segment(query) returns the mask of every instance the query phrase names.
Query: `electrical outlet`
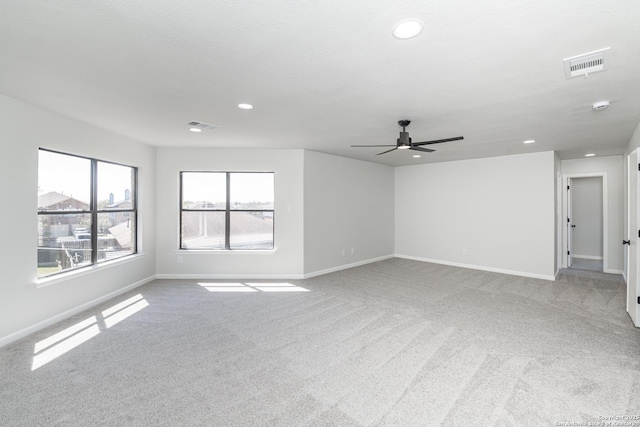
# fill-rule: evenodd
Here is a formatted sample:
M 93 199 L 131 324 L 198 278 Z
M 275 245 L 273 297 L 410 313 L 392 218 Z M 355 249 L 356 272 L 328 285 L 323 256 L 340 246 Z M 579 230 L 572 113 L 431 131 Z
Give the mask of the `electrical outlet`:
M 343 257 L 346 256 L 346 249 L 342 249 L 342 255 Z
M 352 256 L 355 252 L 355 249 L 353 248 L 352 249 L 351 247 L 350 252 Z
M 465 255 L 467 255 L 468 252 L 466 248 L 463 248 L 462 250 L 462 254 Z
M 183 260 L 182 256 L 178 256 L 177 258 L 177 262 L 180 264 L 184 263 L 183 262 Z

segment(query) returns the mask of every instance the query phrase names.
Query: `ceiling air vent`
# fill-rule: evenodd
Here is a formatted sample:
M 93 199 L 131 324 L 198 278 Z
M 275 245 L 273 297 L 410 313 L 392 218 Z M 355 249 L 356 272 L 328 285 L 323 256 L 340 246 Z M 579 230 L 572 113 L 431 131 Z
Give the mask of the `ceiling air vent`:
M 202 122 L 195 121 L 191 121 L 187 124 L 189 128 L 193 128 L 203 130 L 208 130 L 218 128 L 219 126 Z
M 568 58 L 563 60 L 565 73 L 567 79 L 582 76 L 586 76 L 589 74 L 606 70 L 608 65 L 606 60 L 608 52 L 611 48 L 606 48 L 600 50 Z

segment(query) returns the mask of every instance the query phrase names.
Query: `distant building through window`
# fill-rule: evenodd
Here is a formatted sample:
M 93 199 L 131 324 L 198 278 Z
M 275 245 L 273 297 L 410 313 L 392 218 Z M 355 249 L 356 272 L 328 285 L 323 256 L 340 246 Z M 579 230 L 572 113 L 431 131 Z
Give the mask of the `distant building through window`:
M 200 250 L 259 250 L 274 249 L 274 172 L 187 172 L 180 173 L 181 190 L 180 195 L 180 248 Z
M 91 265 L 136 253 L 136 225 L 137 213 L 135 195 L 137 184 L 137 168 L 73 155 L 40 149 L 38 172 L 38 278 L 64 271 Z

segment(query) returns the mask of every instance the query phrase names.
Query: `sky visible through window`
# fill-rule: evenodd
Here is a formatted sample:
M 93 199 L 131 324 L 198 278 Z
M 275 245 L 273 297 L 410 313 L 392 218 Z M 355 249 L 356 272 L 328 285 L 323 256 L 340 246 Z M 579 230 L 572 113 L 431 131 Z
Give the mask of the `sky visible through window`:
M 273 202 L 274 198 L 274 186 L 273 173 L 231 173 L 231 203 L 239 202 L 243 203 L 260 201 L 263 202 Z M 190 202 L 206 201 L 213 202 L 224 202 L 226 197 L 226 175 L 224 172 L 218 173 L 201 173 L 183 172 L 183 202 Z
M 91 163 L 89 159 L 40 150 L 39 155 L 38 190 L 38 196 L 51 192 L 57 192 L 81 201 L 88 203 L 90 198 L 90 189 Z M 98 177 L 98 201 L 108 200 L 110 194 L 114 193 L 114 202 L 125 200 L 125 190 L 131 190 L 132 177 L 130 167 L 101 162 L 99 162 Z

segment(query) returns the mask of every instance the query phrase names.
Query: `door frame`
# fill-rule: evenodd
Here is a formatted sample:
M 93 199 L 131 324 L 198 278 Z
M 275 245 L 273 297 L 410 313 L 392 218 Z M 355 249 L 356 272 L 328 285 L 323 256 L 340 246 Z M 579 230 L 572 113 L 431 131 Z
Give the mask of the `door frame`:
M 567 222 L 569 207 L 569 197 L 567 193 L 567 187 L 572 179 L 579 178 L 602 177 L 602 196 L 603 204 L 602 208 L 603 228 L 603 272 L 608 273 L 620 273 L 616 271 L 610 271 L 608 267 L 608 238 L 609 234 L 608 213 L 608 197 L 607 172 L 596 172 L 594 173 L 563 174 L 563 184 L 562 188 L 563 200 L 562 220 L 564 225 L 562 228 L 562 268 L 568 268 L 568 257 L 567 252 L 570 244 L 569 240 Z
M 566 181 L 566 186 L 564 186 L 567 201 L 566 205 L 567 207 L 567 211 L 565 216 L 567 220 L 564 224 L 566 229 L 567 241 L 565 255 L 567 259 L 566 268 L 570 268 L 573 263 L 573 232 L 572 228 L 574 227 L 573 220 L 573 207 L 571 187 L 573 178 L 567 176 Z
M 624 249 L 625 261 L 624 275 L 627 288 L 626 309 L 632 321 L 636 327 L 640 327 L 640 301 L 637 300 L 640 293 L 640 282 L 638 276 L 639 259 L 638 254 L 638 245 L 640 242 L 640 237 L 636 231 L 639 227 L 640 221 L 640 191 L 638 187 L 640 180 L 640 172 L 637 166 L 640 162 L 638 158 L 639 150 L 633 150 L 626 158 L 627 180 L 626 185 L 627 185 L 626 238 L 630 241 L 630 245 Z M 634 182 L 634 192 L 632 193 L 631 185 L 632 179 Z M 631 225 L 635 226 L 633 229 Z

